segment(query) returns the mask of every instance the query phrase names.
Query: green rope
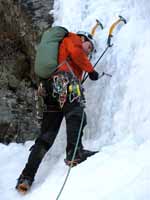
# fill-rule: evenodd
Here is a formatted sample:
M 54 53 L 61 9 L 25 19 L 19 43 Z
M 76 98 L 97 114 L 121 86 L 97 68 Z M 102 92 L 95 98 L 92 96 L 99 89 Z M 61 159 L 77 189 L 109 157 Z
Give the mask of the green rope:
M 78 136 L 76 144 L 72 158 L 71 162 L 71 166 L 70 164 L 66 177 L 62 186 L 57 196 L 56 200 L 58 200 L 62 193 L 67 181 L 71 171 L 72 165 L 73 167 L 73 162 L 75 158 L 78 146 L 81 133 L 82 125 L 83 127 L 84 113 L 84 109 L 82 113 L 82 118 L 79 130 L 78 135 Z

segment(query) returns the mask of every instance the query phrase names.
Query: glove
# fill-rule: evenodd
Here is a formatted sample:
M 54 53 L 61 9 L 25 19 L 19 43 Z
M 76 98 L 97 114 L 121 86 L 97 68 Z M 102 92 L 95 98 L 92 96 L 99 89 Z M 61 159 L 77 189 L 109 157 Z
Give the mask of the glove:
M 93 70 L 93 71 L 88 73 L 90 79 L 93 80 L 98 80 L 99 78 L 99 73 L 97 71 Z

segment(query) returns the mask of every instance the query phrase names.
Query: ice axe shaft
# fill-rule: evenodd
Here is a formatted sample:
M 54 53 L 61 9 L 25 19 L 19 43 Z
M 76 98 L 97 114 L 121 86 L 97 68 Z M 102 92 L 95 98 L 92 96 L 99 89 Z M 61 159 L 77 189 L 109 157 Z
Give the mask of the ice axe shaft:
M 109 46 L 107 46 L 100 56 L 96 62 L 93 67 L 95 68 L 98 63 L 106 52 L 108 50 Z

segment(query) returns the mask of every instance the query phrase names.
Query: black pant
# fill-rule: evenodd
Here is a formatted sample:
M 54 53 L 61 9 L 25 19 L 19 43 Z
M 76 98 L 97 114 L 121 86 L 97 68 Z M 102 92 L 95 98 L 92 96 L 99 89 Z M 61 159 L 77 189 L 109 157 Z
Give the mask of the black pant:
M 34 177 L 41 162 L 46 152 L 51 148 L 58 133 L 63 117 L 65 117 L 66 122 L 67 142 L 66 153 L 71 151 L 73 154 L 77 140 L 80 128 L 81 128 L 81 134 L 80 136 L 78 148 L 83 148 L 82 143 L 82 141 L 83 129 L 86 124 L 86 114 L 85 114 L 83 106 L 81 106 L 80 102 L 76 101 L 75 101 L 71 103 L 68 101 L 65 103 L 62 109 L 59 108 L 57 100 L 53 98 L 51 94 L 52 94 L 51 88 L 47 90 L 49 95 L 46 97 L 45 101 L 48 107 L 48 112 L 44 112 L 42 124 L 41 129 L 41 133 L 38 138 L 37 138 L 29 156 L 28 161 L 22 173 L 24 176 L 28 176 L 32 179 L 34 179 Z M 84 117 L 83 120 L 83 124 L 80 122 L 82 121 L 82 117 Z

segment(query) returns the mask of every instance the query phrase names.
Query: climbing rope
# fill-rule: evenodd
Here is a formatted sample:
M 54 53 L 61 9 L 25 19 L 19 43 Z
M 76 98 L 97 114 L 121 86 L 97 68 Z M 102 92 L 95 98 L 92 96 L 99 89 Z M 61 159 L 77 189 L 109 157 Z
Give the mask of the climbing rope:
M 78 135 L 77 141 L 75 147 L 71 162 L 71 165 L 70 165 L 66 176 L 62 186 L 56 198 L 56 200 L 58 200 L 60 197 L 63 191 L 66 184 L 72 168 L 73 166 L 73 162 L 75 158 L 79 142 L 79 141 L 81 134 L 81 130 L 83 125 L 84 117 L 85 113 L 84 115 L 84 111 L 83 109 L 82 116 L 82 117 L 79 130 Z

